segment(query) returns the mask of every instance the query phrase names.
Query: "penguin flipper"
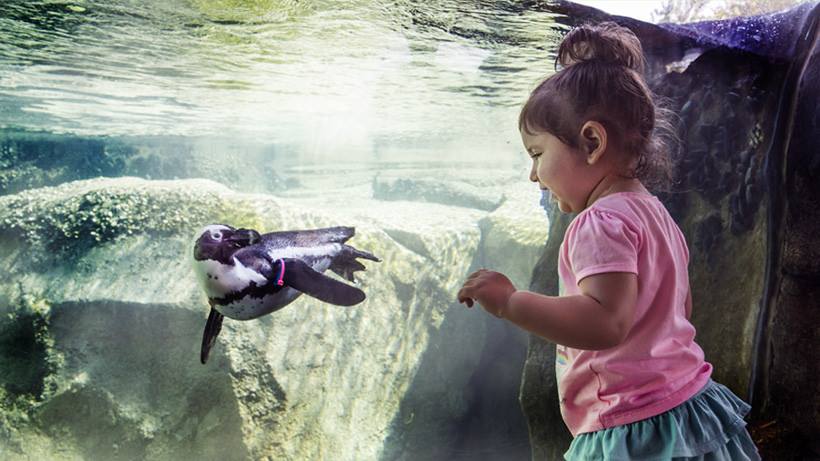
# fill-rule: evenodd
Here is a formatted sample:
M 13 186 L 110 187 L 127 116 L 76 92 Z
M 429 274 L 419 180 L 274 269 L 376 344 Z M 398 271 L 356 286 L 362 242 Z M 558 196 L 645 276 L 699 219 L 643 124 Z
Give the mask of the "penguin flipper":
M 202 364 L 206 364 L 210 350 L 214 344 L 219 333 L 220 333 L 224 316 L 211 307 L 209 315 L 203 335 L 200 360 Z
M 328 303 L 344 306 L 351 306 L 362 302 L 366 297 L 365 293 L 361 290 L 316 271 L 302 260 L 293 258 L 284 258 L 285 268 L 282 278 L 284 284 L 315 298 Z

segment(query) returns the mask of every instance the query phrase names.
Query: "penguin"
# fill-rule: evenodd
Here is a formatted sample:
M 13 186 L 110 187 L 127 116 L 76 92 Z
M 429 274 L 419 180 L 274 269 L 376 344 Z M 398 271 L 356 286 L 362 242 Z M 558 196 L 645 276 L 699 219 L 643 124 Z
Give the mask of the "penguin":
M 251 320 L 282 309 L 303 293 L 328 303 L 344 306 L 351 306 L 362 302 L 366 297 L 364 291 L 323 274 L 328 269 L 354 283 L 354 272 L 366 269 L 357 257 L 377 262 L 382 261 L 372 254 L 344 243 L 356 233 L 353 227 L 335 227 L 307 230 L 273 232 L 262 234 L 252 229 L 236 228 L 222 224 L 213 224 L 205 227 L 197 236 L 193 250 L 195 272 L 209 299 L 210 311 L 203 335 L 200 358 L 202 364 L 206 363 L 211 349 L 220 331 L 224 317 L 240 320 Z

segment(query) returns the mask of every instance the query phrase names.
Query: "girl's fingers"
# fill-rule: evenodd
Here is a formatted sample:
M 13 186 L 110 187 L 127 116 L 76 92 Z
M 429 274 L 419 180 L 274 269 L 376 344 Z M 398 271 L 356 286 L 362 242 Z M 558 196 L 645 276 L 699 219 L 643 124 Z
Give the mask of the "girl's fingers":
M 468 306 L 466 307 L 472 307 L 474 302 L 472 298 L 466 297 L 462 298 L 459 298 L 459 302 Z
M 466 289 L 470 289 L 471 290 L 475 289 L 478 284 L 477 281 L 473 280 L 472 281 L 468 281 L 463 284 L 462 289 L 462 290 Z
M 457 297 L 459 303 L 465 303 L 468 307 L 472 307 L 473 303 L 472 290 L 470 287 L 464 287 L 458 292 Z
M 475 279 L 470 279 L 464 282 L 462 286 L 465 288 L 474 289 L 482 284 L 482 278 L 473 278 Z
M 482 280 L 481 281 L 482 276 L 489 272 L 488 270 L 483 268 L 470 274 L 457 295 L 458 302 L 466 304 L 469 307 L 473 307 L 476 295 L 481 286 Z

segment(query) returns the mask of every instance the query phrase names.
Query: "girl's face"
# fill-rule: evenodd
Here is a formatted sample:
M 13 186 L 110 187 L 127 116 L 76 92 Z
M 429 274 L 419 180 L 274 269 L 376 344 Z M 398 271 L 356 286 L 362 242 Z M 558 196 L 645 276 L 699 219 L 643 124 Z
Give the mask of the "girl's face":
M 587 162 L 584 155 L 567 145 L 548 132 L 540 132 L 529 134 L 522 130 L 521 135 L 526 150 L 532 161 L 532 166 L 529 177 L 531 181 L 537 182 L 542 190 L 549 190 L 555 202 L 563 213 L 579 212 L 586 208 L 586 202 L 592 190 L 600 179 L 596 175 L 596 171 Z

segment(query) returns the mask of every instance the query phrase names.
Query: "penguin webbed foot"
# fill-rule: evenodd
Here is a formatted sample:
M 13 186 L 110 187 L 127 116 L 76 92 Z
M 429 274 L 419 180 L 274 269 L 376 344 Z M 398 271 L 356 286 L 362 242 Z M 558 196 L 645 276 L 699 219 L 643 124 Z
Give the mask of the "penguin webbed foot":
M 366 267 L 355 258 L 362 258 L 377 262 L 381 262 L 381 260 L 369 252 L 359 250 L 349 245 L 344 245 L 341 252 L 330 265 L 329 269 L 349 281 L 355 282 L 355 272 L 366 270 Z
M 348 260 L 341 264 L 332 264 L 329 268 L 335 273 L 347 280 L 351 282 L 356 282 L 354 272 L 358 271 L 362 271 L 366 269 L 364 265 L 359 262 L 355 260 Z

